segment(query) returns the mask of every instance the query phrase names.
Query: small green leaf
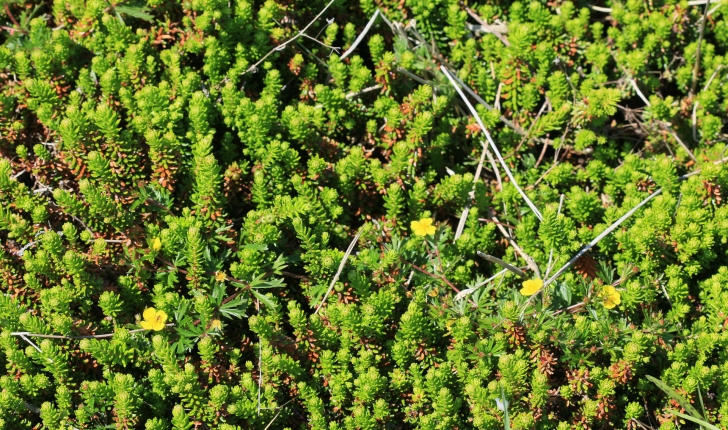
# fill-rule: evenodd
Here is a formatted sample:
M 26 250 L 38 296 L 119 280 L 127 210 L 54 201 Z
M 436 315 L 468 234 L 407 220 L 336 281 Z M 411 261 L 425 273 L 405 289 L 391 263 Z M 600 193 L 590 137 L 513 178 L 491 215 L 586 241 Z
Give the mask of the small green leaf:
M 258 292 L 254 290 L 250 290 L 256 298 L 272 311 L 277 313 L 277 307 L 274 301 L 269 297 Z
M 149 12 L 149 8 L 145 7 L 133 6 L 117 6 L 113 9 L 118 13 L 120 13 L 149 22 L 153 22 L 154 17 Z
M 504 422 L 504 426 L 505 430 L 510 430 L 511 426 L 510 425 L 510 419 L 508 411 L 509 402 L 506 399 L 504 390 L 502 386 L 501 387 L 501 400 L 503 404 Z
M 702 418 L 699 412 L 682 396 L 678 393 L 672 388 L 662 381 L 647 374 L 647 378 L 680 404 L 688 413 L 694 417 L 698 418 Z
M 697 424 L 710 430 L 720 430 L 719 428 L 701 419 L 684 414 L 673 410 L 674 411 L 669 411 L 672 413 L 682 418 L 693 422 Z
M 247 306 L 247 301 L 245 297 L 241 294 L 234 299 L 227 303 L 226 303 L 219 308 L 220 313 L 225 317 L 229 319 L 237 318 L 241 318 L 245 316 L 245 309 Z
M 265 280 L 262 278 L 266 275 L 259 275 L 254 279 L 250 282 L 249 286 L 254 289 L 275 288 L 280 288 L 285 286 L 282 279 L 276 278 Z

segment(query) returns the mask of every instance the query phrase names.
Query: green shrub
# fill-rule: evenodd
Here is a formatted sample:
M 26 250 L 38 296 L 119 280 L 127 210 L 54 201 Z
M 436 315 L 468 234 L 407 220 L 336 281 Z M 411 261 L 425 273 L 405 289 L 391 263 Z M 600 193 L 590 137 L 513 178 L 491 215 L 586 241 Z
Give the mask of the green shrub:
M 372 428 L 671 428 L 728 424 L 728 211 L 722 197 L 728 173 L 724 166 L 728 63 L 725 7 L 672 2 L 606 2 L 609 8 L 564 2 L 370 1 L 206 1 L 126 3 L 71 0 L 5 4 L 0 62 L 0 334 L 0 427 L 9 429 Z M 353 46 L 376 10 L 378 15 L 359 45 Z M 657 377 L 674 391 L 659 389 L 647 376 Z

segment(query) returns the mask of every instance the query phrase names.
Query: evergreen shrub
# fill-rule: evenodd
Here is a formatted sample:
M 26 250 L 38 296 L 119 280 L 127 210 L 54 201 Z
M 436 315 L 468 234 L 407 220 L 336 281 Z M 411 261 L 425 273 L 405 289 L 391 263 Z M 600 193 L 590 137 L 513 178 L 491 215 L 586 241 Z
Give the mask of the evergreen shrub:
M 101 0 L 3 1 L 0 58 L 0 397 L 0 429 L 449 429 L 728 428 L 728 205 L 724 205 L 728 60 L 728 5 L 722 0 L 488 1 L 426 0 L 155 0 L 120 2 Z

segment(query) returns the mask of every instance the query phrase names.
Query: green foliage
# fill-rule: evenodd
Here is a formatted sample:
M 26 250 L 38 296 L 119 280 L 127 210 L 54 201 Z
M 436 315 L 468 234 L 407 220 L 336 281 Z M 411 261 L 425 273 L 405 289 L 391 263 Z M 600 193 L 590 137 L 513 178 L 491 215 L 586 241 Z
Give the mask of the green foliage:
M 728 184 L 724 158 L 728 28 L 724 9 L 713 8 L 700 35 L 703 6 L 632 1 L 608 4 L 610 11 L 583 3 L 392 0 L 352 2 L 157 0 L 126 3 L 72 0 L 47 2 L 5 2 L 0 57 L 0 366 L 0 428 L 290 429 L 635 428 L 658 422 L 662 428 L 728 427 L 728 210 L 721 192 Z M 542 214 L 535 214 L 492 153 L 488 138 L 439 66 L 456 74 L 517 183 Z M 524 279 L 549 278 L 554 280 L 530 297 L 521 292 Z M 342 59 L 378 7 L 381 15 L 351 54 Z M 160 329 L 145 330 L 149 307 L 165 314 Z M 661 193 L 628 217 L 610 234 L 599 236 L 657 190 Z M 600 241 L 564 271 L 559 271 L 587 242 Z M 436 233 L 411 228 L 430 219 Z

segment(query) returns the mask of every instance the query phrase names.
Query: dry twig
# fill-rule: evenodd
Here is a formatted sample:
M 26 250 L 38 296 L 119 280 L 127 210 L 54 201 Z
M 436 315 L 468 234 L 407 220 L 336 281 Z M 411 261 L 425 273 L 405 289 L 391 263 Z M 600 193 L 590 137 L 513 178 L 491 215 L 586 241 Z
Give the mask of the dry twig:
M 322 300 L 314 312 L 314 315 L 318 313 L 318 312 L 326 301 L 328 297 L 335 285 L 345 265 L 348 258 L 351 254 L 359 239 L 361 235 L 366 229 L 366 224 L 360 228 L 360 229 L 350 244 L 344 256 L 341 261 L 338 269 L 331 282 L 329 287 Z
M 295 36 L 272 49 L 259 60 L 248 68 L 245 72 L 241 73 L 244 75 L 253 70 L 256 70 L 259 65 L 275 52 L 283 50 L 289 44 L 295 41 L 300 37 L 305 36 L 305 32 L 318 20 L 329 7 L 333 4 L 334 0 L 330 0 L 327 4 L 306 27 L 302 30 L 298 32 Z
M 500 40 L 506 46 L 512 46 L 508 40 L 501 32 L 503 29 L 503 25 L 498 25 L 494 26 L 489 24 L 470 8 L 466 7 L 465 9 L 470 16 L 481 25 L 481 30 L 488 32 L 492 34 Z
M 451 84 L 456 90 L 472 114 L 475 118 L 489 143 L 492 150 L 514 186 L 525 201 L 528 206 L 532 210 L 539 220 L 544 219 L 540 212 L 518 184 L 495 144 L 477 112 L 464 94 L 461 89 L 456 83 L 452 76 L 444 66 L 440 66 L 440 68 L 449 80 Z

